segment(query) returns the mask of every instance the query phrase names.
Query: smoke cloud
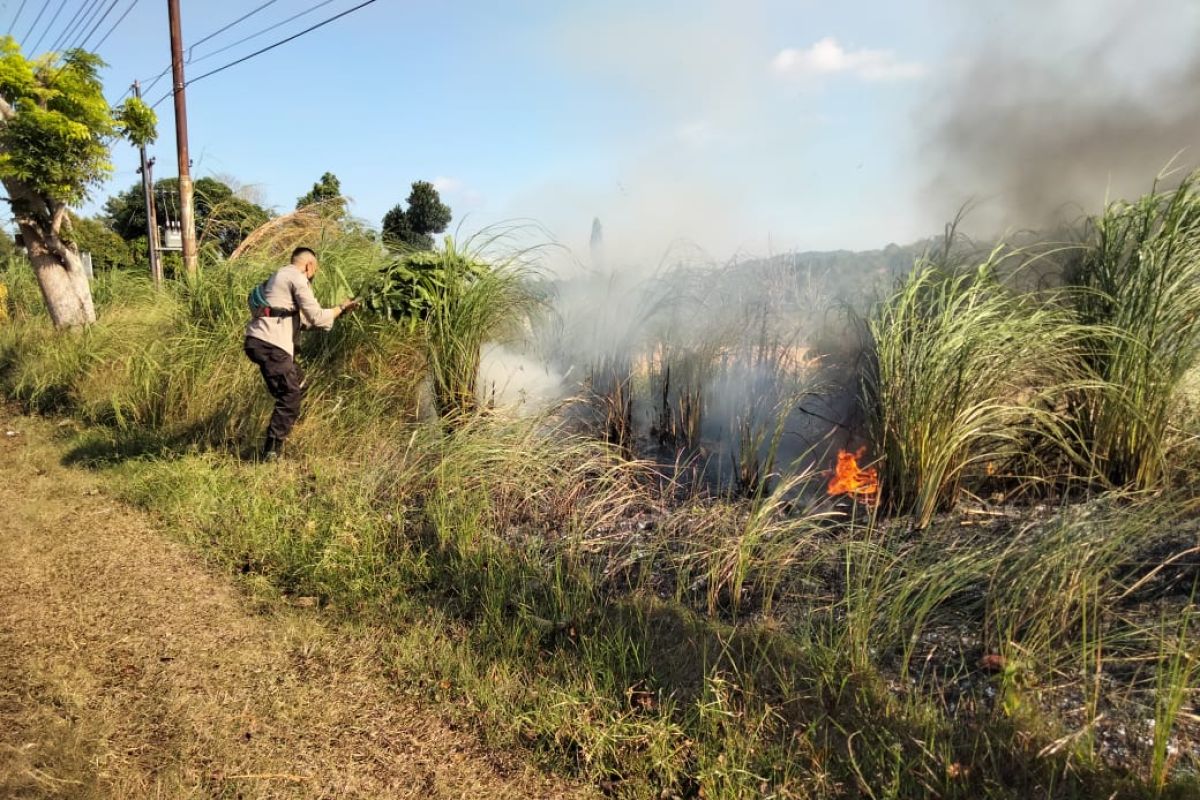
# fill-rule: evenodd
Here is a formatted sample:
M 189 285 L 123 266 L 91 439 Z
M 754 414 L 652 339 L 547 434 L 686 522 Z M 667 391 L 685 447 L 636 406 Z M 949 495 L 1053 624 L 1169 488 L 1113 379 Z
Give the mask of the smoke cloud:
M 967 220 L 975 227 L 987 225 L 991 234 L 1003 228 L 1045 226 L 1099 210 L 1105 200 L 1132 197 L 1146 192 L 1157 174 L 1170 164 L 1182 171 L 1200 164 L 1200 6 L 1192 0 L 1071 0 L 1055 3 L 1010 0 L 1004 3 L 956 4 L 949 13 L 972 14 L 961 22 L 965 34 L 946 71 L 932 87 L 927 106 L 917 113 L 927 129 L 923 154 L 932 172 L 928 198 L 931 212 L 948 217 L 965 201 L 976 200 L 980 206 Z

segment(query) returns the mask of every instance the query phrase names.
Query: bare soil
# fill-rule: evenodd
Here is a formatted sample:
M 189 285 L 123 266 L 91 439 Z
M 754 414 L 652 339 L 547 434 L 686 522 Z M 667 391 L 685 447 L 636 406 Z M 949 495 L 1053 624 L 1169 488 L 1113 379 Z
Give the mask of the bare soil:
M 230 582 L 158 531 L 150 517 L 106 496 L 96 475 L 63 466 L 48 423 L 17 417 L 0 408 L 0 798 L 539 798 L 578 796 L 580 791 L 534 771 L 515 756 L 488 752 L 472 734 L 453 729 L 436 710 L 394 692 L 377 664 L 379 634 L 337 627 L 317 610 L 273 607 L 264 612 Z

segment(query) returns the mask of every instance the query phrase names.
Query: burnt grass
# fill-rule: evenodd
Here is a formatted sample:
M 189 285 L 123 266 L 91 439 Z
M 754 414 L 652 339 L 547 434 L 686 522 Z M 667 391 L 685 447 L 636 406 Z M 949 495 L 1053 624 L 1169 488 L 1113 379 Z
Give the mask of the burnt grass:
M 999 775 L 1008 790 L 1028 791 L 1030 796 L 1143 796 L 1137 776 L 1145 776 L 1155 747 L 1156 658 L 1162 631 L 1183 624 L 1181 637 L 1195 659 L 1200 626 L 1194 603 L 1200 582 L 1200 513 L 1171 514 L 1104 578 L 1113 588 L 1128 587 L 1103 609 L 1099 632 L 1101 653 L 1092 670 L 1081 669 L 1072 651 L 1082 646 L 1071 634 L 1039 645 L 1046 651 L 1023 658 L 1018 640 L 1008 656 L 985 618 L 992 588 L 983 580 L 948 598 L 905 648 L 899 642 L 870 650 L 871 669 L 847 677 L 847 684 L 830 697 L 827 686 L 814 693 L 842 737 L 854 718 L 867 728 L 880 722 L 869 717 L 871 707 L 931 708 L 957 731 L 960 760 L 945 764 L 957 784 L 948 795 L 971 796 L 974 783 L 982 795 Z M 705 671 L 724 669 L 749 678 L 758 700 L 776 706 L 798 726 L 811 725 L 814 710 L 795 698 L 795 685 L 777 680 L 779 669 L 801 674 L 821 671 L 798 639 L 812 639 L 817 631 L 835 632 L 845 625 L 846 578 L 838 544 L 862 535 L 854 526 L 830 521 L 814 550 L 815 560 L 770 597 L 749 585 L 736 600 L 726 590 L 715 608 L 705 609 L 707 582 L 704 576 L 684 586 L 664 558 L 655 566 L 640 562 L 620 571 L 607 566 L 606 595 L 619 608 L 632 594 L 649 592 L 662 601 L 653 613 L 652 646 L 660 686 L 683 697 L 698 697 Z M 901 550 L 928 537 L 987 550 L 1022 529 L 1051 520 L 1065 509 L 1088 506 L 1088 499 L 1063 492 L 1054 503 L 972 504 L 938 516 L 927 530 L 916 530 L 905 517 L 876 520 L 883 536 Z M 1165 743 L 1167 780 L 1160 796 L 1192 797 L 1200 793 L 1200 696 L 1192 681 Z M 609 534 L 622 538 L 630 550 L 649 546 L 669 511 L 644 508 L 621 521 Z M 864 506 L 845 498 L 832 500 L 846 520 L 863 515 Z M 702 485 L 719 502 L 736 502 L 736 492 L 715 482 Z M 689 622 L 667 610 L 673 597 L 694 611 Z M 999 741 L 1008 741 L 1009 749 L 980 755 Z M 843 701 L 846 695 L 858 694 L 851 711 Z M 1156 503 L 1179 503 L 1178 497 L 1164 496 Z M 874 693 L 880 696 L 862 706 L 858 703 Z M 1057 789 L 1051 773 L 1062 771 Z M 671 465 L 659 452 L 659 465 Z

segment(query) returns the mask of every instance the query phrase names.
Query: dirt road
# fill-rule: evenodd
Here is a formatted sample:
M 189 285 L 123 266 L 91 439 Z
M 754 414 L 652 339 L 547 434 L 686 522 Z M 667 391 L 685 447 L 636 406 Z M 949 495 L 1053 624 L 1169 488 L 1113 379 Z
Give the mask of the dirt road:
M 371 636 L 332 629 L 312 610 L 257 612 L 230 582 L 158 532 L 145 515 L 104 495 L 94 474 L 62 466 L 47 423 L 16 418 L 0 409 L 0 797 L 135 798 L 512 798 L 573 796 L 568 787 L 485 751 L 471 735 L 450 729 L 434 710 L 394 694 L 377 668 Z

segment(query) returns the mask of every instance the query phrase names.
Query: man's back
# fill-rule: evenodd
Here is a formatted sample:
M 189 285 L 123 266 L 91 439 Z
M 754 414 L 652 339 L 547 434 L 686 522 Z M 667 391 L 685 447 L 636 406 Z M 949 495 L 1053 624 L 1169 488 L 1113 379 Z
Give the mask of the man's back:
M 333 309 L 323 309 L 318 302 L 304 273 L 292 263 L 279 269 L 267 279 L 263 292 L 267 305 L 271 307 L 298 310 L 298 314 L 287 316 L 258 316 L 251 307 L 252 318 L 245 330 L 245 337 L 262 340 L 293 355 L 302 320 L 305 326 L 327 330 L 331 328 L 336 317 Z

